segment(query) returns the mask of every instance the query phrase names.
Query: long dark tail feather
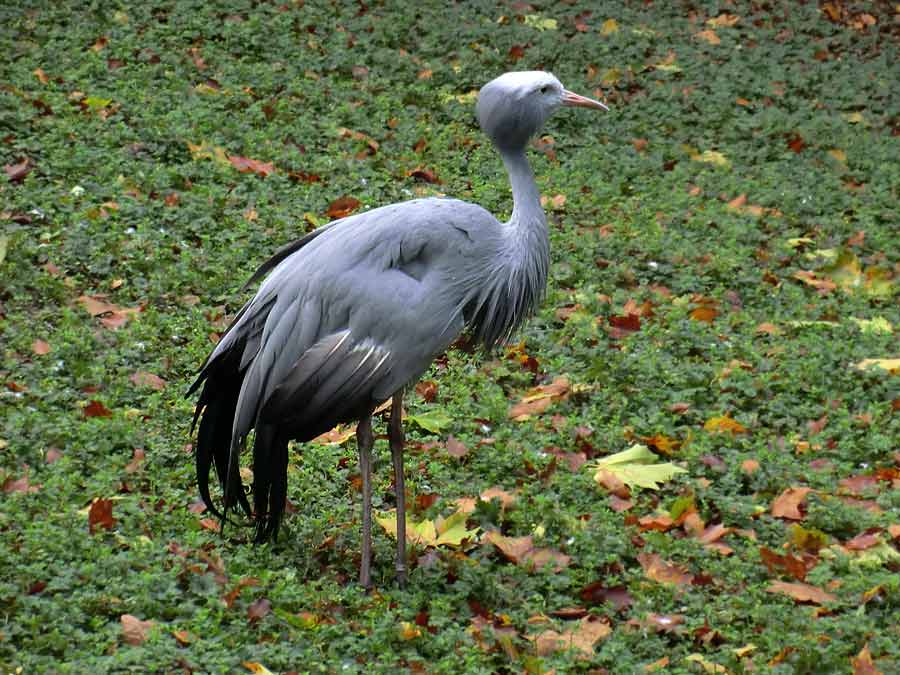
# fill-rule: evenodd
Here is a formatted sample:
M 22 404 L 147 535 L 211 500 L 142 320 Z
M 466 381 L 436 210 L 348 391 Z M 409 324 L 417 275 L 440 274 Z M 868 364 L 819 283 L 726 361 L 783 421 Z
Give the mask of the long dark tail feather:
M 256 543 L 262 543 L 276 537 L 284 512 L 287 490 L 288 441 L 286 437 L 279 435 L 273 425 L 260 424 L 257 429 L 253 452 L 254 456 L 253 466 L 254 478 L 253 488 L 256 530 Z
M 231 442 L 231 432 L 240 386 L 240 376 L 236 375 L 229 381 L 214 375 L 205 382 L 195 413 L 195 425 L 199 417 L 199 427 L 195 452 L 197 482 L 201 498 L 209 511 L 224 522 L 227 512 L 237 504 L 248 516 L 252 513 L 237 469 L 229 473 Z M 215 466 L 218 481 L 225 496 L 221 510 L 215 506 L 210 494 L 209 477 L 212 466 Z

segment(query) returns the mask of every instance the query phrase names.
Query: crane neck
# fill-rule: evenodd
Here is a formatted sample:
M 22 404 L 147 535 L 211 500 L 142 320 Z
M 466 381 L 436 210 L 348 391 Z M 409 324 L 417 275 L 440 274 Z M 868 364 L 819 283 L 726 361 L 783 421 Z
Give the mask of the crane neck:
M 513 198 L 513 211 L 508 224 L 515 229 L 520 229 L 530 230 L 535 229 L 546 231 L 546 218 L 540 203 L 540 194 L 533 173 L 526 156 L 524 148 L 510 150 L 502 150 L 501 155 L 509 176 Z

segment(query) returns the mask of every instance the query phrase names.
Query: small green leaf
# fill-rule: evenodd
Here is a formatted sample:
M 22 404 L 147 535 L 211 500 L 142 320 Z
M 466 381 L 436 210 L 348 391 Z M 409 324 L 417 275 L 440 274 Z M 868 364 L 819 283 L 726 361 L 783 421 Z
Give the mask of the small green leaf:
M 112 99 L 105 99 L 93 96 L 86 97 L 83 102 L 93 110 L 98 110 L 102 109 L 106 107 L 111 103 L 112 103 Z
M 406 419 L 427 431 L 433 433 L 439 433 L 452 423 L 452 418 L 445 413 L 439 410 L 430 410 L 420 414 L 408 416 Z
M 549 30 L 557 30 L 558 24 L 555 19 L 548 19 L 536 14 L 527 14 L 524 19 L 524 25 L 535 28 L 540 31 Z

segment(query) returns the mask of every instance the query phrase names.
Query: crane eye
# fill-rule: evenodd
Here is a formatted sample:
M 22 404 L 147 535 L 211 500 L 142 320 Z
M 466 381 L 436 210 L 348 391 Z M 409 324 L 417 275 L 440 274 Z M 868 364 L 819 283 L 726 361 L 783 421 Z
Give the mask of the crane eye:
M 544 94 L 548 93 L 550 88 L 549 87 L 548 85 L 545 85 L 540 88 L 540 93 Z

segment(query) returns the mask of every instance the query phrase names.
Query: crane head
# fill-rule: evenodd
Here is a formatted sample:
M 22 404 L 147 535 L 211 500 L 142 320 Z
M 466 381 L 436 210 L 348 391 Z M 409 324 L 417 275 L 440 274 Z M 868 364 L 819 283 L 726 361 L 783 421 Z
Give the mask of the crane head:
M 584 107 L 608 111 L 607 105 L 593 99 L 585 97 L 565 89 L 558 79 L 550 73 L 539 71 L 522 71 L 505 73 L 486 84 L 480 90 L 476 109 L 479 123 L 483 130 L 501 150 L 519 150 L 524 148 L 530 138 L 539 132 L 548 118 L 561 106 Z

